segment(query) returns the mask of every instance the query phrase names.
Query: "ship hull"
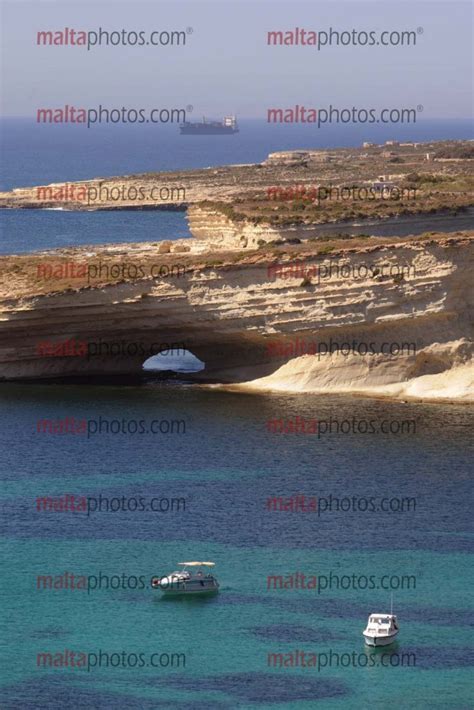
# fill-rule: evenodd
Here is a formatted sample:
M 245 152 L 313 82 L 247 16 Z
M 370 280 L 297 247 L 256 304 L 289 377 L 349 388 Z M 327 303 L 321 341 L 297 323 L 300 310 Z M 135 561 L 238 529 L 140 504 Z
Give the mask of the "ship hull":
M 239 130 L 230 127 L 214 128 L 203 128 L 199 126 L 187 126 L 185 127 L 180 127 L 180 131 L 181 135 L 231 135 L 239 132 Z

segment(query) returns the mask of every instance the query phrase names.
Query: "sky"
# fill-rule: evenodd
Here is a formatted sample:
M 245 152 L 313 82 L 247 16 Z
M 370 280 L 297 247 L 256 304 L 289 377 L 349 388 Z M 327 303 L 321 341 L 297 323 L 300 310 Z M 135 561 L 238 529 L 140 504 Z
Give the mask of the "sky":
M 38 108 L 62 107 L 67 104 L 80 107 L 187 108 L 196 121 L 204 115 L 219 117 L 235 113 L 241 118 L 266 118 L 268 108 L 309 107 L 421 108 L 424 118 L 468 118 L 472 116 L 472 5 L 467 2 L 422 2 L 375 0 L 368 2 L 251 0 L 144 2 L 137 0 L 92 1 L 6 0 L 3 4 L 2 90 L 0 115 L 4 117 L 22 116 L 34 119 Z M 67 27 L 79 31 L 178 31 L 186 32 L 185 46 L 94 46 L 89 51 L 83 46 L 37 46 L 38 31 L 60 31 Z M 343 31 L 373 32 L 410 30 L 416 32 L 416 46 L 311 46 L 268 46 L 268 31 L 292 32 L 296 27 L 314 32 Z

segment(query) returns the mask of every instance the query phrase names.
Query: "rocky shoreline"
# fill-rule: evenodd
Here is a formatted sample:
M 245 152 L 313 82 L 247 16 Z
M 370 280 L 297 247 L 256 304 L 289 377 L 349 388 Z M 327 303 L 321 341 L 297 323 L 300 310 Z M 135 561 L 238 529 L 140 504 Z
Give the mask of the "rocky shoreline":
M 253 249 L 261 244 L 279 240 L 319 238 L 326 231 L 334 233 L 334 225 L 366 223 L 369 235 L 373 221 L 407 217 L 416 223 L 420 218 L 446 214 L 461 215 L 474 206 L 472 195 L 474 183 L 472 172 L 473 148 L 470 141 L 442 141 L 433 143 L 411 143 L 365 148 L 342 148 L 327 150 L 285 151 L 271 154 L 261 163 L 111 177 L 97 177 L 86 180 L 14 189 L 8 192 L 0 192 L 0 209 L 51 209 L 72 211 L 129 210 L 178 210 L 186 212 L 191 235 L 217 248 Z
M 144 359 L 174 344 L 195 354 L 207 367 L 191 379 L 251 391 L 351 393 L 435 401 L 473 401 L 472 363 L 473 347 L 473 230 L 463 228 L 449 234 L 438 231 L 423 233 L 424 217 L 440 214 L 462 225 L 472 217 L 470 142 L 449 141 L 432 144 L 401 144 L 388 152 L 383 146 L 325 151 L 291 151 L 272 154 L 261 164 L 107 178 L 50 186 L 56 197 L 24 187 L 0 195 L 0 208 L 50 208 L 60 202 L 63 209 L 140 209 L 137 200 L 101 200 L 93 206 L 78 198 L 85 186 L 98 192 L 126 185 L 147 194 L 176 189 L 172 199 L 145 205 L 149 209 L 187 209 L 192 239 L 69 248 L 0 257 L 0 378 L 4 380 L 47 380 L 82 377 L 141 377 Z M 336 199 L 320 201 L 321 193 L 308 194 L 317 181 L 341 189 L 356 181 L 365 194 L 376 177 L 392 189 L 419 188 L 418 203 L 406 196 L 388 203 L 374 187 L 376 198 L 361 205 Z M 351 235 L 350 221 L 365 225 L 395 224 L 396 236 Z M 330 342 L 338 344 L 335 351 L 302 350 L 294 344 L 304 342 L 324 348 Z M 350 352 L 338 352 L 345 343 L 356 343 Z M 383 351 L 389 343 L 400 346 L 395 353 Z M 370 352 L 360 351 L 360 345 L 370 345 Z M 119 354 L 112 348 L 122 342 Z

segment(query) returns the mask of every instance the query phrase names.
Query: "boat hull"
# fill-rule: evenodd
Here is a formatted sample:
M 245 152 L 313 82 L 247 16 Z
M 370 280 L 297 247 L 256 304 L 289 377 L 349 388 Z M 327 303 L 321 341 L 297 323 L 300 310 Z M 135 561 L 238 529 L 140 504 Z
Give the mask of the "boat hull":
M 387 646 L 391 644 L 395 641 L 398 634 L 398 630 L 396 633 L 390 635 L 384 636 L 371 636 L 364 634 L 364 638 L 366 645 L 372 647 L 376 647 Z
M 165 590 L 161 590 L 164 596 L 172 597 L 181 596 L 206 596 L 213 595 L 218 593 L 218 588 L 211 588 L 209 589 L 190 589 L 186 590 L 180 589 L 175 590 L 171 589 Z
M 206 580 L 199 580 L 193 579 L 191 580 L 184 580 L 174 581 L 169 584 L 160 584 L 159 589 L 165 596 L 194 596 L 199 595 L 199 596 L 216 594 L 219 589 L 219 584 L 214 580 L 204 579 Z

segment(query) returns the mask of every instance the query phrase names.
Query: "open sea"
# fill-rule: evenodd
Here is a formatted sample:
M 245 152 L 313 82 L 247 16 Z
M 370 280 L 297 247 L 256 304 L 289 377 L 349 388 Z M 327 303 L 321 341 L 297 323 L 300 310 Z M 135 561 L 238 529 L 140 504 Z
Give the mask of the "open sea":
M 149 378 L 140 383 L 0 383 L 0 449 L 2 453 L 2 554 L 5 566 L 0 589 L 2 616 L 2 710 L 80 708 L 127 710 L 225 708 L 355 710 L 395 708 L 410 710 L 467 710 L 473 706 L 472 665 L 472 408 L 461 405 L 408 403 L 339 396 L 230 393 L 177 380 L 162 383 Z M 2 122 L 2 189 L 94 177 L 258 161 L 274 150 L 357 145 L 364 140 L 470 138 L 469 126 L 461 122 L 437 122 L 370 133 L 356 126 L 315 133 L 242 121 L 238 136 L 193 138 L 144 130 L 55 128 L 19 121 Z M 110 212 L 88 213 L 2 210 L 1 253 L 23 253 L 59 246 L 168 239 L 188 235 L 182 212 Z M 185 560 L 214 560 L 221 593 L 207 599 L 165 599 L 150 584 L 151 577 L 168 574 Z M 401 627 L 397 643 L 384 649 L 367 649 L 362 635 L 369 613 L 389 613 L 392 600 Z M 318 434 L 275 433 L 268 422 L 300 418 L 319 421 Z M 79 510 L 60 510 L 61 502 L 72 495 Z M 43 498 L 55 500 L 57 509 L 44 509 Z

